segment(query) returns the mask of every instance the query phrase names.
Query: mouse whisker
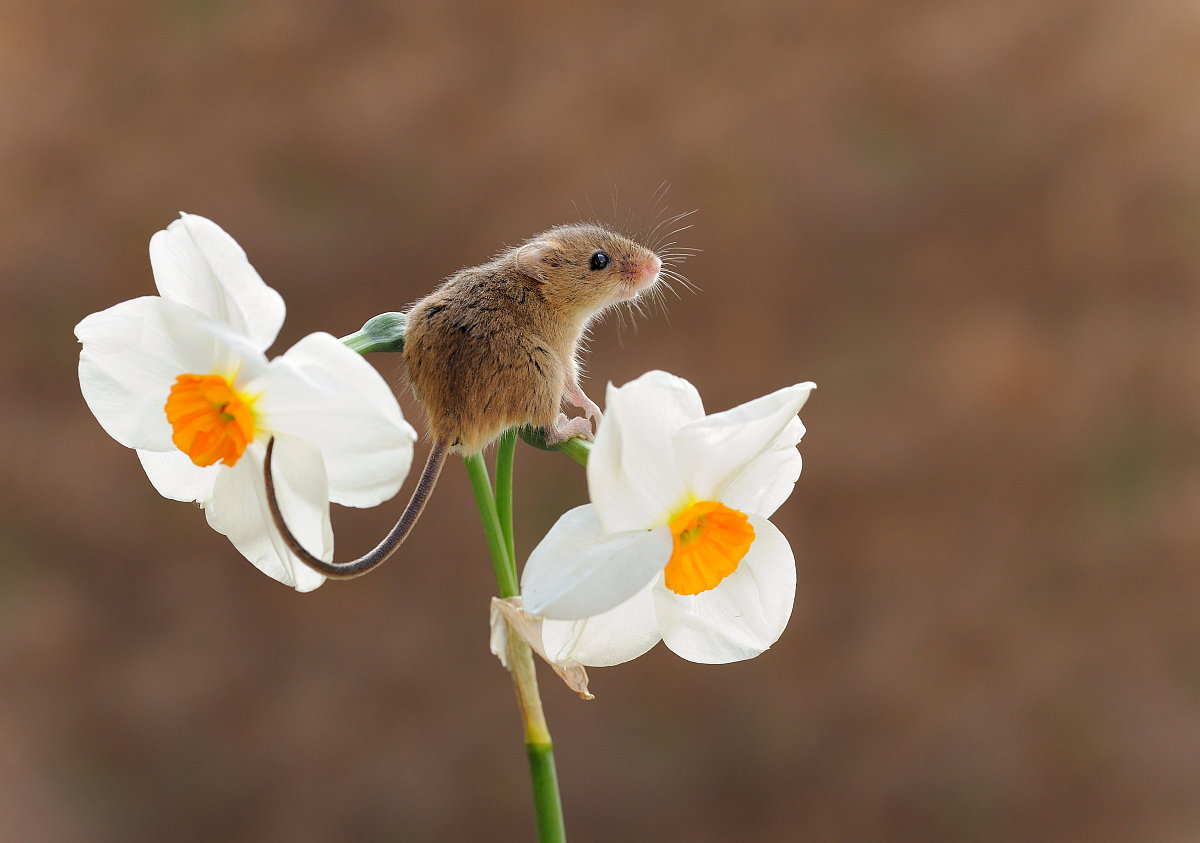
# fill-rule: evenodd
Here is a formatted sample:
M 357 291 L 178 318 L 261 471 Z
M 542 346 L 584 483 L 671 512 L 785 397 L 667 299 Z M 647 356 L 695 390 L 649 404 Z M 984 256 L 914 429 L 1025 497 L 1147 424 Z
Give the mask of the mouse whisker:
M 669 187 L 668 182 L 664 181 L 655 192 L 655 194 L 652 198 L 652 205 L 649 211 L 649 216 L 651 220 L 660 218 L 666 212 L 666 198 Z
M 660 285 L 656 285 L 653 292 L 651 300 L 659 311 L 665 316 L 667 315 L 667 308 L 666 293 L 663 288 L 669 291 L 679 299 L 679 295 L 669 283 L 665 281 Z
M 690 216 L 698 212 L 698 209 L 693 209 L 660 219 L 651 233 L 653 233 L 665 226 L 673 224 Z
M 702 250 L 700 248 L 680 246 L 674 241 L 660 245 L 660 249 L 657 253 L 661 257 L 664 253 L 682 258 L 691 255 L 699 254 Z
M 677 300 L 681 300 L 681 296 L 679 294 L 667 279 L 662 279 L 660 286 L 675 296 Z M 663 293 L 656 288 L 656 297 L 659 301 L 663 301 L 665 298 L 665 293 Z
M 690 257 L 694 257 L 694 254 L 680 253 L 671 251 L 659 254 L 660 259 L 667 268 L 672 268 L 684 262 Z
M 654 191 L 651 196 L 652 207 L 651 208 L 651 214 L 661 213 L 660 205 L 665 199 L 670 187 L 670 182 L 667 180 L 663 180 Z
M 661 240 L 664 240 L 682 232 L 690 229 L 694 226 L 691 224 L 678 227 L 671 231 L 661 236 Z
M 660 273 L 664 271 L 670 273 L 674 273 L 677 275 L 683 275 L 676 268 L 681 261 L 667 260 L 663 260 L 663 266 L 660 270 Z
M 683 275 L 669 268 L 660 270 L 660 275 L 666 279 L 676 281 L 682 285 L 690 292 L 695 293 L 699 291 L 699 287 L 693 283 Z M 674 291 L 673 287 L 665 281 L 664 284 Z
M 691 227 L 690 225 L 676 229 L 665 235 L 660 235 L 659 232 L 668 227 L 680 222 L 690 216 L 696 213 L 696 208 L 659 221 L 647 235 L 647 239 L 651 244 L 651 248 L 657 252 L 658 245 L 680 231 L 685 230 Z

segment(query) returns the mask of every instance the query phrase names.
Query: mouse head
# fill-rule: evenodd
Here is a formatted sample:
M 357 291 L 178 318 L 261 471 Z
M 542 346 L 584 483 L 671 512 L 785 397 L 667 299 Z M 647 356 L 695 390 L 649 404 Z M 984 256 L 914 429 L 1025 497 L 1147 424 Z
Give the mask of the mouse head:
M 654 252 L 617 233 L 597 224 L 579 224 L 553 228 L 533 238 L 515 250 L 515 262 L 522 273 L 539 282 L 543 296 L 548 303 L 586 318 L 613 304 L 634 299 L 657 282 L 662 262 Z

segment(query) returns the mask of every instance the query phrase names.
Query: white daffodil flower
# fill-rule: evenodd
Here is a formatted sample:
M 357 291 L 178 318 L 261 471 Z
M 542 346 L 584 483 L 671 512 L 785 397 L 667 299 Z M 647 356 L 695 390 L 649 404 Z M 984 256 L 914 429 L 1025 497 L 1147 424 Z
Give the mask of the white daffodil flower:
M 530 556 L 521 577 L 524 608 L 544 618 L 541 642 L 551 661 L 611 666 L 640 656 L 661 640 L 678 655 L 699 663 L 725 663 L 758 656 L 779 638 L 792 612 L 796 585 L 795 560 L 785 536 L 767 520 L 790 494 L 802 468 L 797 446 L 805 430 L 797 415 L 815 384 L 797 384 L 721 413 L 706 416 L 698 393 L 689 381 L 655 370 L 622 387 L 608 386 L 606 411 L 588 461 L 587 474 L 591 503 L 565 512 Z
M 396 494 L 410 467 L 416 435 L 381 376 L 366 361 L 329 334 L 313 333 L 270 362 L 263 352 L 276 338 L 286 312 L 282 298 L 259 277 L 236 242 L 214 222 L 186 213 L 150 239 L 150 259 L 160 296 L 139 297 L 86 317 L 74 329 L 82 345 L 79 374 L 83 397 L 103 428 L 122 445 L 135 449 L 154 487 L 169 499 L 200 502 L 210 525 L 229 539 L 262 572 L 300 591 L 311 591 L 326 579 L 293 556 L 272 526 L 262 474 L 267 441 L 275 435 L 274 467 L 280 503 L 287 520 L 305 546 L 322 548 L 323 559 L 333 558 L 329 502 L 359 507 L 374 506 Z

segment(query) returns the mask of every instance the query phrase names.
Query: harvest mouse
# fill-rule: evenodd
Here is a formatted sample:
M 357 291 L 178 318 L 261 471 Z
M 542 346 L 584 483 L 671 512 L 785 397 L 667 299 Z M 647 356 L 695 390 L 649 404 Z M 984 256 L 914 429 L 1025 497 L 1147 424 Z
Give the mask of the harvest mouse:
M 497 255 L 491 262 L 458 272 L 407 312 L 403 356 L 414 393 L 426 410 L 433 445 L 415 491 L 394 528 L 377 547 L 358 559 L 342 563 L 326 562 L 304 549 L 285 524 L 275 495 L 271 464 L 273 441 L 269 444 L 265 466 L 267 495 L 272 516 L 286 544 L 303 562 L 330 578 L 348 578 L 364 574 L 385 560 L 403 542 L 420 515 L 449 453 L 477 454 L 511 426 L 541 426 L 550 445 L 575 437 L 592 438 L 592 419 L 598 423 L 602 412 L 579 388 L 578 356 L 582 339 L 591 320 L 613 305 L 632 301 L 657 283 L 663 263 L 655 252 L 601 225 L 589 223 L 555 227 Z M 584 417 L 569 418 L 559 411 L 564 402 L 583 411 Z

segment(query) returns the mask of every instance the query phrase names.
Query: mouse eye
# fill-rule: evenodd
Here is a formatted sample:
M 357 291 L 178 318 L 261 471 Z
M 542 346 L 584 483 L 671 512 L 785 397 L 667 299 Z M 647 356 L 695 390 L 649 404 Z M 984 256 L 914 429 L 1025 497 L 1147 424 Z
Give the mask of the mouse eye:
M 607 253 L 603 251 L 596 251 L 591 257 L 589 267 L 590 265 L 590 270 L 603 270 L 609 263 L 610 259 Z

